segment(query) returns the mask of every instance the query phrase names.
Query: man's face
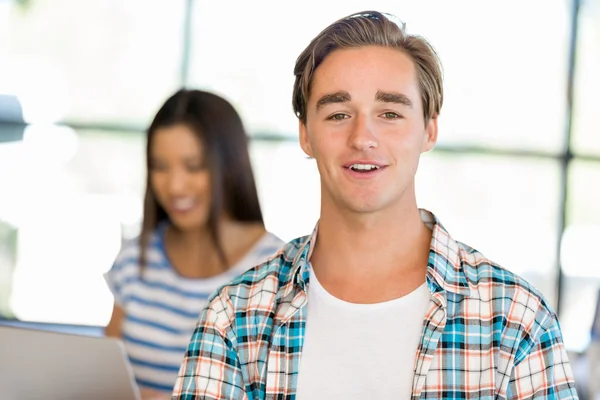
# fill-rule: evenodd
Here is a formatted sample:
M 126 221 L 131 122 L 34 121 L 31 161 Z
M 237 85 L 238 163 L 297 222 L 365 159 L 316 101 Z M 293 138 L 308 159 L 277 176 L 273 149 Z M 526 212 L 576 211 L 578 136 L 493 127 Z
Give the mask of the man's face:
M 416 71 L 413 61 L 400 50 L 381 47 L 369 46 L 360 48 L 336 50 L 327 56 L 314 74 L 307 106 L 307 124 L 300 123 L 300 143 L 306 154 L 316 159 L 321 178 L 321 190 L 323 206 L 328 205 L 355 213 L 372 213 L 392 207 L 408 206 L 414 197 L 414 178 L 421 153 L 432 149 L 437 139 L 437 119 L 433 118 L 425 125 Z

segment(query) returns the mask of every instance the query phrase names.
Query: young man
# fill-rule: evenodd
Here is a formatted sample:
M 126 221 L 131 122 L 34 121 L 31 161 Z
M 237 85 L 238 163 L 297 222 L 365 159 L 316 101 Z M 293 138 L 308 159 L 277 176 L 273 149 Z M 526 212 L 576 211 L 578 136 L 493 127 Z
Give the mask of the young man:
M 378 12 L 362 12 L 337 21 L 320 33 L 299 57 L 296 64 L 293 106 L 299 119 L 300 143 L 305 152 L 316 160 L 321 178 L 321 216 L 313 235 L 290 242 L 276 257 L 253 269 L 219 290 L 205 309 L 187 351 L 174 390 L 174 399 L 324 399 L 577 398 L 557 318 L 540 293 L 520 278 L 497 265 L 467 245 L 455 241 L 431 212 L 417 208 L 414 180 L 420 155 L 435 146 L 443 95 L 441 65 L 432 47 L 422 38 L 407 34 L 403 28 Z

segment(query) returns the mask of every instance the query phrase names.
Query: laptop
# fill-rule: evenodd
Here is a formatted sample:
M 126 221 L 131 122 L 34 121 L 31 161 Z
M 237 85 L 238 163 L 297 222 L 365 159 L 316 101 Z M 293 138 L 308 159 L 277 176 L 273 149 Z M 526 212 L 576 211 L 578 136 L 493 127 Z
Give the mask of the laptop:
M 58 400 L 83 399 L 141 400 L 140 394 L 122 342 L 116 338 L 86 336 L 8 326 L 0 326 L 0 398 L 4 400 L 35 400 L 39 399 Z

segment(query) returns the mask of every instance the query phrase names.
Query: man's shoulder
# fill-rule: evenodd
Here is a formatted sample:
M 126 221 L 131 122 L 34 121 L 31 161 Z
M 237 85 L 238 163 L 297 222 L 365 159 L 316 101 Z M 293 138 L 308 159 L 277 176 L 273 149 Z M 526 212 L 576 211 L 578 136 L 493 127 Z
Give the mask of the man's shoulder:
M 467 278 L 471 283 L 478 284 L 485 284 L 492 281 L 500 285 L 512 285 L 521 286 L 528 289 L 532 288 L 530 283 L 517 274 L 511 271 L 507 268 L 491 259 L 478 250 L 462 242 L 457 242 L 460 250 L 460 260 L 462 268 Z
M 266 312 L 275 310 L 277 304 L 287 289 L 294 284 L 296 260 L 304 249 L 308 236 L 297 238 L 285 244 L 274 254 L 263 262 L 238 276 L 228 283 L 220 287 L 210 298 L 208 308 L 228 308 L 228 314 L 248 313 L 254 311 Z
M 460 249 L 460 259 L 462 270 L 469 284 L 471 291 L 471 296 L 485 302 L 493 302 L 495 309 L 503 314 L 511 315 L 511 313 L 530 314 L 532 318 L 539 319 L 542 315 L 551 318 L 555 318 L 555 312 L 550 304 L 541 291 L 526 279 L 485 256 L 481 252 L 466 244 L 457 241 Z
M 286 243 L 282 242 L 278 250 L 259 264 L 248 270 L 233 280 L 221 289 L 227 290 L 242 285 L 249 285 L 260 284 L 266 280 L 276 277 L 284 285 L 288 280 L 292 278 L 292 269 L 295 259 L 303 249 L 306 243 L 308 236 L 303 236 Z

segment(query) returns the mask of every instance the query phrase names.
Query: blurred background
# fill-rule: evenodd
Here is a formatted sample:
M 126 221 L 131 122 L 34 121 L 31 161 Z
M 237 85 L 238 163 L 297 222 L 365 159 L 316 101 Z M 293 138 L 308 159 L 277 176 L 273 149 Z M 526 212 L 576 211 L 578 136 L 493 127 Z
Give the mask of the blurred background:
M 304 1 L 295 5 L 279 1 L 129 0 L 0 0 L 0 318 L 98 332 L 109 320 L 113 301 L 101 275 L 110 268 L 122 241 L 137 235 L 140 228 L 144 182 L 145 127 L 164 100 L 181 86 L 211 90 L 230 100 L 241 114 L 251 137 L 251 153 L 267 228 L 286 240 L 311 232 L 319 212 L 319 179 L 314 162 L 305 158 L 297 143 L 297 122 L 291 107 L 294 59 L 319 31 L 336 19 L 356 11 L 374 9 L 394 14 L 407 23 L 407 31 L 420 34 L 433 42 L 444 64 L 446 97 L 440 120 L 440 142 L 436 149 L 423 157 L 417 179 L 419 205 L 435 212 L 452 235 L 528 280 L 541 290 L 559 313 L 566 345 L 575 358 L 587 350 L 600 283 L 600 130 L 598 126 L 600 75 L 600 0 L 426 0 Z

